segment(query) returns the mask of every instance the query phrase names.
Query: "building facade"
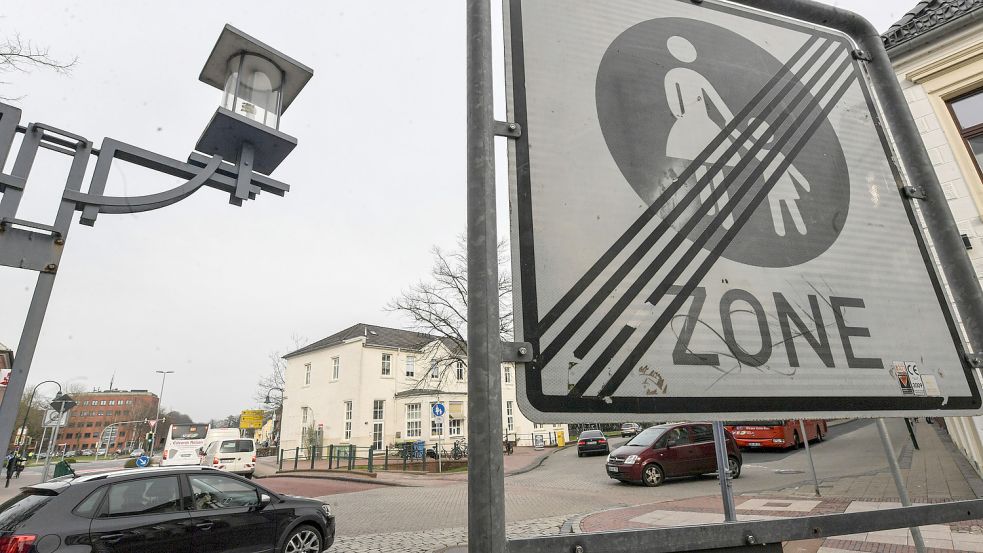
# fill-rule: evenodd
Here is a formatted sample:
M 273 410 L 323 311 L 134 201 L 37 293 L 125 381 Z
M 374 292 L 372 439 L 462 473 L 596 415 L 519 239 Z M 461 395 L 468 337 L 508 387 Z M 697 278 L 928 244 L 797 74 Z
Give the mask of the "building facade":
M 346 444 L 379 448 L 416 440 L 447 443 L 448 450 L 453 441 L 467 437 L 467 359 L 453 344 L 426 334 L 365 324 L 356 325 L 286 355 L 285 388 L 280 443 L 284 450 L 315 445 Z M 532 445 L 534 434 L 541 434 L 546 444 L 555 441 L 557 431 L 566 433 L 566 425 L 535 425 L 518 412 L 514 367 L 510 364 L 502 364 L 503 412 L 502 430 L 521 445 Z M 437 403 L 444 405 L 447 412 L 442 419 L 433 415 L 432 408 Z
M 151 430 L 144 419 L 155 419 L 158 406 L 158 395 L 146 390 L 107 390 L 71 394 L 78 405 L 70 411 L 66 424 L 59 431 L 55 442 L 60 449 L 63 443 L 68 450 L 96 449 L 104 447 L 111 451 L 118 449 L 127 450 L 144 446 L 146 433 Z
M 884 42 L 912 113 L 978 277 L 983 277 L 983 136 L 983 0 L 932 0 L 921 2 L 883 35 Z M 946 425 L 953 440 L 979 472 L 983 473 L 983 417 L 946 418 Z

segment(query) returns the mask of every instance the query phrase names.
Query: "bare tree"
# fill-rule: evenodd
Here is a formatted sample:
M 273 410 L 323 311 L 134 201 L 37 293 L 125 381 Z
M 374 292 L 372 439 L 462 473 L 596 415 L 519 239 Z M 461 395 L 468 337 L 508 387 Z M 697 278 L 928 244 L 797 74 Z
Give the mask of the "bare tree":
M 438 382 L 443 382 L 446 374 L 458 361 L 467 366 L 467 328 L 468 294 L 467 251 L 466 239 L 462 234 L 454 250 L 446 251 L 435 245 L 432 249 L 434 263 L 429 276 L 412 285 L 388 303 L 387 309 L 405 316 L 413 330 L 434 336 L 435 340 L 426 346 L 424 353 L 437 366 L 440 373 Z M 513 335 L 512 284 L 508 242 L 503 240 L 498 243 L 499 275 L 498 281 L 499 321 L 499 333 L 503 341 L 510 341 Z M 424 370 L 424 377 L 429 379 L 429 373 Z
M 274 351 L 267 354 L 270 365 L 270 372 L 259 379 L 253 398 L 258 404 L 265 404 L 269 398 L 269 406 L 279 414 L 282 407 L 282 393 L 270 393 L 274 389 L 285 390 L 286 361 L 283 357 L 286 353 L 279 351 Z M 294 333 L 291 337 L 293 347 L 290 352 L 298 350 L 309 343 L 309 339 Z
M 27 72 L 31 68 L 42 68 L 52 70 L 58 73 L 67 74 L 77 64 L 77 57 L 67 62 L 60 61 L 49 55 L 49 49 L 45 47 L 40 47 L 16 34 L 12 37 L 0 39 L 0 72 Z M 0 100 L 11 101 L 19 99 L 0 94 Z M 1 81 L 0 85 L 10 84 Z

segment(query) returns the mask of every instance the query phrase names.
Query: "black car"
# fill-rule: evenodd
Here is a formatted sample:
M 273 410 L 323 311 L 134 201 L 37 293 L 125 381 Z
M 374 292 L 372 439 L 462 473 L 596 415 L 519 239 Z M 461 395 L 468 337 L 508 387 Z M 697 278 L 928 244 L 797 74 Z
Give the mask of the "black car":
M 21 489 L 21 493 L 0 505 L 0 551 L 18 551 L 126 553 L 175 553 L 245 551 L 260 553 L 320 553 L 332 545 L 335 537 L 335 521 L 328 505 L 318 500 L 279 495 L 240 477 L 206 467 L 152 468 L 63 477 Z
M 602 453 L 606 454 L 610 453 L 609 445 L 606 436 L 599 430 L 587 430 L 580 433 L 577 447 L 578 457 L 582 457 L 585 453 Z

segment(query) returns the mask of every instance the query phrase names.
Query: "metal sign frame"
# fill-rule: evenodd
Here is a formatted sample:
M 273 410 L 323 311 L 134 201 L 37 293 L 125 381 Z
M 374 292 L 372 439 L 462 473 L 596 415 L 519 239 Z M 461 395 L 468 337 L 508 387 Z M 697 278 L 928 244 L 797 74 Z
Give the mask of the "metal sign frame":
M 614 392 L 637 363 L 623 363 L 598 394 L 589 397 L 583 393 L 606 366 L 595 363 L 572 391 L 561 395 L 544 392 L 544 363 L 548 361 L 549 348 L 540 348 L 542 325 L 537 303 L 530 154 L 528 132 L 509 143 L 513 160 L 513 239 L 514 287 L 517 338 L 531 343 L 536 359 L 520 368 L 519 407 L 526 407 L 525 415 L 539 422 L 565 422 L 576 420 L 619 422 L 626 416 L 656 421 L 676 416 L 705 419 L 827 417 L 833 412 L 849 412 L 871 417 L 976 415 L 983 406 L 979 385 L 978 358 L 967 353 L 943 286 L 916 217 L 910 187 L 898 187 L 898 193 L 962 369 L 970 394 L 956 397 L 866 396 L 752 396 L 740 395 L 705 397 L 679 396 L 614 396 Z M 846 11 L 810 2 L 771 0 L 738 0 L 732 3 L 675 1 L 700 4 L 702 8 L 734 13 L 733 3 L 761 10 L 757 13 L 741 9 L 736 15 L 823 36 L 853 52 L 851 81 L 856 78 L 896 183 L 917 182 L 926 200 L 920 204 L 936 249 L 975 351 L 980 351 L 980 287 L 920 139 L 876 31 Z M 505 0 L 511 76 L 510 116 L 520 128 L 528 130 L 523 35 L 522 0 Z M 705 276 L 689 280 L 665 310 L 670 317 L 681 309 Z M 597 275 L 613 258 L 611 248 L 588 272 Z M 891 134 L 910 179 L 905 179 L 888 138 Z M 591 278 L 582 277 L 573 290 L 585 289 Z M 694 400 L 699 400 L 699 412 L 694 414 Z M 623 238 L 638 229 L 628 228 Z M 878 119 L 883 114 L 888 124 Z
M 769 545 L 773 551 L 782 541 L 979 518 L 983 500 L 809 518 L 650 530 L 642 530 L 507 540 L 505 533 L 504 466 L 501 451 L 502 392 L 501 379 L 502 346 L 499 336 L 497 240 L 494 136 L 499 135 L 514 139 L 522 135 L 518 122 L 495 122 L 493 108 L 493 80 L 490 0 L 467 0 L 467 247 L 469 276 L 468 340 L 471 375 L 468 383 L 469 423 L 468 435 L 473 461 L 468 474 L 468 552 L 473 553 L 499 553 L 524 551 L 573 553 L 688 550 Z M 869 61 L 867 68 L 875 96 L 883 103 L 881 108 L 910 181 L 922 185 L 925 202 L 920 205 L 944 276 L 948 280 L 971 351 L 979 353 L 983 342 L 983 295 L 938 182 L 878 34 L 868 22 L 856 14 L 807 0 L 736 0 L 742 5 L 838 30 L 852 37 Z M 983 364 L 977 355 L 970 355 L 969 364 L 975 368 Z M 510 2 L 518 6 L 519 0 L 504 0 L 507 13 Z

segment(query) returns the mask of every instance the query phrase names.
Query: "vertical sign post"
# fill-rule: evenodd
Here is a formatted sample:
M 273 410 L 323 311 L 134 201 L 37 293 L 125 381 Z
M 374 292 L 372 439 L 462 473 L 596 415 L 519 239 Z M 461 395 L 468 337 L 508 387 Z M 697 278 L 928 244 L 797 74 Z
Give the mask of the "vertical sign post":
M 470 376 L 468 380 L 469 446 L 472 451 L 469 464 L 468 489 L 468 553 L 504 553 L 506 549 L 504 517 L 504 467 L 500 439 L 502 415 L 501 364 L 501 340 L 499 328 L 498 262 L 495 191 L 493 93 L 491 47 L 491 13 L 489 0 L 468 0 L 466 10 L 467 30 L 467 209 L 468 321 L 467 335 Z

